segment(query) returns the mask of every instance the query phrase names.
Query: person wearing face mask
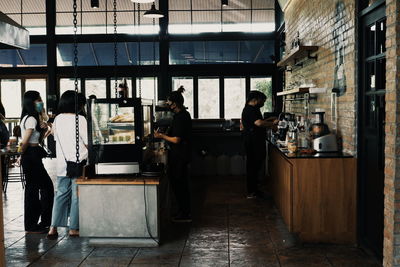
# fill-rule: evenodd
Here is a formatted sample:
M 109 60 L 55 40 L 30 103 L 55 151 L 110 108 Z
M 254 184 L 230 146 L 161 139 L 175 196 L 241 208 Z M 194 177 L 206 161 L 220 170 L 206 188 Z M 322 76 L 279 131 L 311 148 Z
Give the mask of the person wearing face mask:
M 177 91 L 172 91 L 167 100 L 167 103 L 172 111 L 175 113 L 169 129 L 166 134 L 155 131 L 154 133 L 154 137 L 166 140 L 170 146 L 168 157 L 168 175 L 170 183 L 178 204 L 178 213 L 172 220 L 175 222 L 191 222 L 190 206 L 191 206 L 190 194 L 188 182 L 188 166 L 191 156 L 192 125 L 191 116 L 183 104 L 184 100 L 182 94 L 185 89 L 181 86 Z
M 39 145 L 42 132 L 48 130 L 48 124 L 40 120 L 40 115 L 43 109 L 43 103 L 40 94 L 36 91 L 28 91 L 24 93 L 23 102 L 23 106 L 20 120 L 22 140 L 20 150 L 22 154 L 21 158 L 21 162 L 25 176 L 26 185 L 25 188 L 24 211 L 24 224 L 26 233 L 43 233 L 47 232 L 51 222 L 52 210 L 54 195 L 54 189 L 53 184 L 43 164 L 41 154 L 42 149 Z M 38 223 L 40 217 L 41 222 Z
M 241 119 L 241 126 L 246 156 L 246 174 L 247 198 L 263 197 L 263 193 L 258 188 L 258 176 L 262 168 L 266 155 L 266 148 L 265 144 L 266 140 L 266 133 L 265 129 L 274 127 L 278 121 L 274 118 L 263 119 L 260 108 L 263 107 L 266 100 L 266 95 L 259 91 L 254 90 L 249 92 L 244 109 L 243 108 Z

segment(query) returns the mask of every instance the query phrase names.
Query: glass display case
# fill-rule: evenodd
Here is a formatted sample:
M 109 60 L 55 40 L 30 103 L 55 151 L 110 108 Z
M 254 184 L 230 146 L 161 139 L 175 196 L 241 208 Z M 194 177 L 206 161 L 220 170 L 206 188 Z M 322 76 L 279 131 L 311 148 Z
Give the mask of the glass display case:
M 89 104 L 88 113 L 89 135 L 89 164 L 95 164 L 104 163 L 116 165 L 127 163 L 132 163 L 140 164 L 142 160 L 142 155 L 144 140 L 152 135 L 152 100 L 148 100 L 137 98 L 129 98 L 127 99 L 92 99 Z

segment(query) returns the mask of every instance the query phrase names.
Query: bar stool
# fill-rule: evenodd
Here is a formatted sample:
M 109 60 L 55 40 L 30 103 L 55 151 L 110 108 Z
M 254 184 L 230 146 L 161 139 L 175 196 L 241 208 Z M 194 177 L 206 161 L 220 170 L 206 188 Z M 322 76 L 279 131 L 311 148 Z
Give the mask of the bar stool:
M 22 154 L 18 152 L 14 152 L 6 151 L 8 152 L 3 152 L 1 153 L 2 161 L 4 160 L 4 164 L 5 170 L 3 173 L 3 178 L 2 182 L 3 188 L 3 192 L 6 193 L 7 187 L 9 182 L 21 182 L 22 187 L 24 190 L 25 186 L 25 177 L 24 175 L 22 166 L 20 165 L 13 168 L 11 169 L 16 169 L 16 171 L 14 171 L 10 172 L 10 167 L 17 159 L 17 158 Z

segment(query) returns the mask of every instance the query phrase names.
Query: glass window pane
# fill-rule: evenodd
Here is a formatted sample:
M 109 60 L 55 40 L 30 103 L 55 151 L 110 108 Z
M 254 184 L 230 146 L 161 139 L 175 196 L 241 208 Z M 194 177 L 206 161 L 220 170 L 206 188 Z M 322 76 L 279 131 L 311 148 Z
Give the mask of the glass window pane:
M 46 79 L 27 79 L 25 83 L 25 91 L 34 90 L 39 92 L 44 103 L 44 106 L 47 107 L 47 102 L 46 83 Z
M 250 84 L 250 90 L 257 90 L 262 92 L 267 96 L 266 101 L 263 108 L 261 108 L 261 113 L 267 112 L 271 112 L 273 111 L 272 100 L 272 79 L 269 77 L 251 77 Z
M 98 98 L 106 98 L 106 80 L 104 79 L 86 79 L 85 82 L 85 96 L 88 98 L 90 95 L 94 95 Z
M 129 77 L 125 78 L 121 77 L 118 77 L 117 80 L 117 91 L 118 89 L 119 84 L 124 83 L 124 78 L 126 81 L 126 83 L 128 87 L 128 98 L 131 98 L 132 96 L 132 87 L 131 89 L 132 83 L 132 79 Z M 110 80 L 110 94 L 111 98 L 115 98 L 116 93 L 115 90 L 115 85 L 116 87 L 115 81 L 115 77 L 112 77 Z
M 198 99 L 199 118 L 203 119 L 216 118 L 220 118 L 219 109 L 219 78 L 209 78 L 203 77 L 198 79 L 198 84 L 199 90 L 198 94 L 199 100 Z
M 185 87 L 185 92 L 183 93 L 184 101 L 184 106 L 187 107 L 188 112 L 191 114 L 192 118 L 194 117 L 194 105 L 193 100 L 194 102 L 193 95 L 193 78 L 191 77 L 173 77 L 172 80 L 172 91 L 176 90 L 181 86 Z
M 224 110 L 225 118 L 229 119 L 234 118 L 240 118 L 242 110 L 244 106 L 246 97 L 246 87 L 245 78 L 224 78 L 224 106 L 225 104 Z
M 72 78 L 64 78 L 60 79 L 60 98 L 65 91 L 70 90 L 75 90 L 74 79 Z M 80 79 L 78 79 L 78 91 L 81 92 L 81 85 L 80 87 L 81 82 Z
M 139 88 L 141 88 L 141 98 L 147 99 L 151 99 L 155 101 L 156 104 L 157 100 L 157 90 L 158 86 L 157 81 L 157 77 L 142 77 L 136 79 L 136 96 L 139 97 Z
M 377 25 L 373 24 L 366 28 L 366 36 L 365 34 L 367 48 L 366 49 L 366 55 L 367 57 L 372 56 L 375 54 L 375 46 L 376 30 L 376 26 Z
M 274 41 L 196 41 L 192 42 L 186 41 L 188 42 L 170 42 L 170 64 L 221 64 L 244 63 L 272 63 L 270 56 L 274 54 Z
M 377 48 L 376 54 L 380 54 L 385 52 L 386 50 L 386 20 L 382 20 L 384 21 L 379 21 L 377 24 L 377 45 L 376 50 Z
M 1 101 L 5 109 L 6 117 L 9 118 L 20 118 L 22 109 L 21 108 L 22 101 L 21 88 L 21 80 L 17 79 L 19 80 L 1 80 Z

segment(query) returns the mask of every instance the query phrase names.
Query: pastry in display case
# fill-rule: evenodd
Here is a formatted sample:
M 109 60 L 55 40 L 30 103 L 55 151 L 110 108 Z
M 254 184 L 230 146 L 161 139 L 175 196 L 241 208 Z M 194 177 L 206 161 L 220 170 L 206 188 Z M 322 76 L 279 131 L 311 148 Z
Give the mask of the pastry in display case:
M 137 98 L 129 98 L 127 99 L 92 99 L 89 105 L 88 121 L 89 125 L 89 164 L 96 166 L 96 174 L 115 174 L 138 173 L 140 164 L 142 160 L 143 141 L 152 134 L 152 100 L 148 100 Z

